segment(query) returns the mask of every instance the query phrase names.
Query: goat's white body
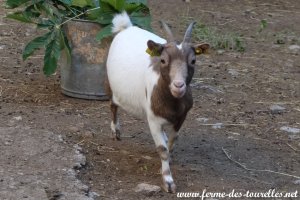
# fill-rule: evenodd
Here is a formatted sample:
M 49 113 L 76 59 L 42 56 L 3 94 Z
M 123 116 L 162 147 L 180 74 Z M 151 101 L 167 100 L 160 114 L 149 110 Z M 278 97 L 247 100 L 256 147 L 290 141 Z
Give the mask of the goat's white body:
M 151 111 L 150 106 L 150 99 L 153 87 L 157 83 L 159 75 L 152 70 L 150 59 L 150 55 L 146 53 L 148 39 L 160 43 L 165 43 L 167 41 L 147 31 L 134 26 L 130 26 L 116 35 L 111 45 L 108 56 L 107 63 L 107 71 L 111 89 L 113 93 L 113 102 L 118 105 L 128 112 L 129 112 L 139 117 L 143 117 L 150 114 Z

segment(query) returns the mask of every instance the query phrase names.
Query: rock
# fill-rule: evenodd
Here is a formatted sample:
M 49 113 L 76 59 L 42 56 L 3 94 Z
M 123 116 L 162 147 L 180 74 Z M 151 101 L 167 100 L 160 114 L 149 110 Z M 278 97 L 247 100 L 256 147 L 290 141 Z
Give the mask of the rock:
M 217 123 L 213 125 L 212 128 L 217 129 L 221 129 L 223 125 L 223 123 Z
M 293 183 L 297 185 L 300 185 L 300 179 L 296 180 L 293 182 Z
M 236 77 L 240 74 L 239 73 L 237 70 L 233 69 L 228 69 L 228 72 L 231 76 Z
M 272 114 L 279 114 L 283 113 L 286 109 L 284 107 L 274 104 L 276 105 L 271 105 L 270 108 Z
M 74 133 L 79 132 L 79 128 L 74 126 L 70 126 L 69 128 L 68 126 L 68 130 L 72 133 Z
M 131 153 L 125 150 L 120 150 L 120 153 L 126 155 L 130 154 Z
M 300 130 L 299 128 L 295 128 L 286 126 L 284 126 L 279 129 L 283 131 L 284 131 L 288 133 L 289 133 L 289 138 L 292 139 L 299 139 L 300 137 Z
M 0 50 L 3 50 L 6 46 L 7 45 L 0 45 Z
M 140 192 L 145 193 L 145 194 L 150 196 L 151 195 L 152 195 L 161 191 L 161 188 L 159 186 L 147 184 L 148 183 L 141 183 L 137 185 L 137 187 L 133 190 L 136 192 Z
M 143 156 L 141 157 L 147 160 L 152 160 L 152 157 L 145 155 L 147 156 Z
M 1 162 L 0 173 L 1 174 L 0 181 L 0 199 L 36 199 L 41 200 L 58 199 L 62 200 L 67 199 L 93 200 L 94 199 L 88 186 L 82 183 L 77 177 L 77 172 L 73 169 L 77 162 L 78 148 L 73 148 L 61 143 L 57 135 L 52 132 L 45 130 L 35 129 L 19 126 L 17 127 L 0 127 L 0 158 Z M 13 141 L 13 145 L 7 146 L 2 144 L 6 141 Z M 12 164 L 11 158 L 19 162 L 16 164 Z M 80 158 L 80 162 L 86 159 Z
M 208 121 L 210 119 L 206 118 L 196 118 L 197 121 L 204 123 Z
M 288 48 L 291 52 L 296 54 L 300 52 L 300 46 L 298 45 L 290 45 Z
M 218 50 L 217 51 L 218 56 L 219 55 L 223 55 L 225 52 L 225 50 L 220 50 L 222 49 Z
M 17 116 L 12 118 L 17 121 L 21 121 L 22 120 L 22 116 Z
M 286 131 L 286 132 L 295 134 L 300 133 L 300 129 L 291 127 L 284 126 L 279 129 L 285 131 Z

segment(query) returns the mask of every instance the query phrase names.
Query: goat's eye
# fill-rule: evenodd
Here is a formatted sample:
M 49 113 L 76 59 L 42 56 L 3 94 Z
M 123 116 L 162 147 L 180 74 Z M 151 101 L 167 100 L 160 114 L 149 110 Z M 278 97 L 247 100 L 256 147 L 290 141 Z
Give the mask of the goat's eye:
M 194 58 L 191 62 L 192 66 L 193 65 L 197 62 L 196 61 Z
M 163 59 L 161 59 L 161 63 L 164 64 L 167 62 Z

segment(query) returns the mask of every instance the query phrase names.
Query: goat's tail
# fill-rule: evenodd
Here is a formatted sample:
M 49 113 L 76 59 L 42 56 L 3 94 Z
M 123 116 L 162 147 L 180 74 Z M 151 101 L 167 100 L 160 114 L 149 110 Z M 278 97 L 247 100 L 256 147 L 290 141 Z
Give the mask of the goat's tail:
M 113 33 L 117 33 L 127 28 L 132 26 L 131 20 L 130 19 L 127 13 L 125 11 L 120 14 L 115 15 L 112 21 L 113 25 L 112 30 Z

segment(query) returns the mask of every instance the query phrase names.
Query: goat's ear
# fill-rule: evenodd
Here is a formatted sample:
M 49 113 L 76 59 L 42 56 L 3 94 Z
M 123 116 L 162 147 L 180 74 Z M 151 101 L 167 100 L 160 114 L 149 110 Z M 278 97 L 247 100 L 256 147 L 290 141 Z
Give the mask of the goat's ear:
M 207 52 L 210 47 L 211 46 L 207 43 L 201 43 L 203 44 L 198 44 L 194 46 L 195 54 L 198 55 L 202 54 Z
M 160 56 L 163 50 L 163 48 L 164 48 L 162 44 L 157 43 L 151 40 L 148 40 L 147 44 L 148 48 L 146 51 L 151 57 L 156 56 Z

